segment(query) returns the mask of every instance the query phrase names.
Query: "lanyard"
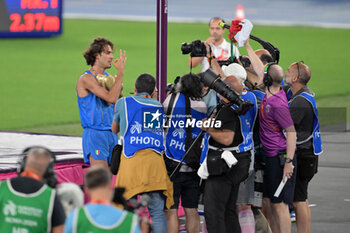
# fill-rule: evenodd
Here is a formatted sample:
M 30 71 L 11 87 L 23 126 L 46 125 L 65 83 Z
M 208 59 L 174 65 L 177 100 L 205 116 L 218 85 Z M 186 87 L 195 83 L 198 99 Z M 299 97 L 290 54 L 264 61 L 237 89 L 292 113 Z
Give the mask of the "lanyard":
M 260 111 L 262 118 L 272 129 L 278 132 L 282 131 L 278 128 L 277 128 L 271 124 L 271 123 L 267 121 L 264 115 L 264 98 L 261 102 L 261 106 Z
M 91 199 L 90 204 L 102 204 L 109 205 L 112 203 L 109 201 L 103 200 L 99 200 L 95 199 L 97 200 L 92 200 Z
M 41 181 L 41 178 L 36 174 L 30 171 L 24 171 L 19 175 L 32 178 L 36 180 Z
M 151 96 L 147 94 L 143 94 L 141 95 L 137 95 L 139 96 L 147 98 L 151 98 Z

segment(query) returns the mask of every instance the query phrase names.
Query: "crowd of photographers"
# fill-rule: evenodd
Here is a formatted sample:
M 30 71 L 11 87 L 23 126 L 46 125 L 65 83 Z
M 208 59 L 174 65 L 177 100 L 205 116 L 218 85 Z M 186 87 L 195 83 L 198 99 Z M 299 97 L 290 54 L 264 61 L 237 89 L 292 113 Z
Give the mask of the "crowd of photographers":
M 207 106 L 209 117 L 213 117 L 223 125 L 217 127 L 202 127 L 202 132 L 206 133 L 203 140 L 201 163 L 198 174 L 205 181 L 203 205 L 207 232 L 291 232 L 290 209 L 296 211 L 297 232 L 310 232 L 310 210 L 308 206 L 308 184 L 317 171 L 318 155 L 322 153 L 322 149 L 317 110 L 314 94 L 307 85 L 311 77 L 310 68 L 302 62 L 292 63 L 286 72 L 278 65 L 280 51 L 261 49 L 253 51 L 248 40 L 244 42 L 248 55 L 242 58 L 237 51 L 233 60 L 231 55 L 229 45 L 223 38 L 223 30 L 219 25 L 223 20 L 215 17 L 209 22 L 211 36 L 204 42 L 194 41 L 190 44 L 182 44 L 183 54 L 191 53 L 189 64 L 191 68 L 201 64 L 203 72 L 198 75 L 208 89 L 203 99 Z M 227 92 L 219 80 L 224 81 L 232 90 Z M 240 100 L 229 94 L 233 90 L 240 96 Z M 242 82 L 244 89 L 236 84 L 237 81 Z M 188 228 L 188 232 L 196 232 Z M 185 191 L 182 196 L 187 198 Z M 190 157 L 194 153 L 188 153 Z
M 125 52 L 120 51 L 120 58 L 112 58 L 113 44 L 105 38 L 95 38 L 84 55 L 91 68 L 80 77 L 77 84 L 78 105 L 84 131 L 83 136 L 84 161 L 92 166 L 85 176 L 85 187 L 91 201 L 83 207 L 79 191 L 69 195 L 69 201 L 65 202 L 65 196 L 61 195 L 63 206 L 55 193 L 55 185 L 47 177 L 52 177 L 54 155 L 49 149 L 36 147 L 25 150 L 18 177 L 0 184 L 0 205 L 4 207 L 0 232 L 64 232 L 75 232 L 150 232 L 179 232 L 178 210 L 181 203 L 186 217 L 186 231 L 190 233 L 212 232 L 261 232 L 286 233 L 291 232 L 290 208 L 295 208 L 298 233 L 310 232 L 310 210 L 308 206 L 308 184 L 317 170 L 318 156 L 322 151 L 317 109 L 313 93 L 307 86 L 311 76 L 310 68 L 302 62 L 292 63 L 285 73 L 278 63 L 278 54 L 264 49 L 253 51 L 247 39 L 244 45 L 248 53 L 246 57 L 239 56 L 238 49 L 223 38 L 224 30 L 220 24 L 224 21 L 216 16 L 209 21 L 210 37 L 205 41 L 195 41 L 190 44 L 183 44 L 181 49 L 184 54 L 192 53 L 188 64 L 191 68 L 201 64 L 202 72 L 198 74 L 190 73 L 176 79 L 174 84 L 168 85 L 167 97 L 163 103 L 157 101 L 155 78 L 149 74 L 141 74 L 136 80 L 133 96 L 121 97 L 122 81 L 126 59 Z M 111 175 L 108 166 L 117 175 L 116 186 L 125 188 L 125 192 L 118 192 L 114 199 Z M 151 224 L 142 216 L 138 222 L 136 210 L 147 206 Z M 108 81 L 108 74 L 104 71 L 112 65 L 118 70 L 118 76 Z M 204 205 L 205 224 L 201 226 L 198 211 L 199 202 Z M 63 207 L 71 209 L 74 202 L 79 202 L 66 218 Z M 136 214 L 115 208 L 115 202 L 132 211 Z M 130 203 L 138 203 L 137 195 L 143 195 L 142 203 L 130 208 Z M 34 210 L 32 215 L 25 208 Z M 42 182 L 51 184 L 52 189 Z

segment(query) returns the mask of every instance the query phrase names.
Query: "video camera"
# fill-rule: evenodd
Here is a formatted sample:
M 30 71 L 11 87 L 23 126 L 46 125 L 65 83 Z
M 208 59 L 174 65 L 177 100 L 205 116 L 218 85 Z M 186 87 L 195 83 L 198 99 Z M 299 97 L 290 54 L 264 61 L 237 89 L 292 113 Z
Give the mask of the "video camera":
M 215 72 L 210 68 L 204 72 L 202 77 L 201 80 L 205 86 L 210 87 L 208 88 L 212 89 L 225 98 L 230 101 L 230 104 L 234 104 L 238 107 L 236 111 L 239 115 L 243 115 L 254 105 L 249 101 L 247 100 L 243 101 L 236 92 L 223 81 L 221 80 L 220 75 Z
M 207 53 L 206 48 L 204 42 L 203 42 L 199 40 L 196 40 L 190 43 L 182 43 L 181 48 L 181 50 L 183 55 L 191 53 L 190 56 L 193 57 L 205 57 Z

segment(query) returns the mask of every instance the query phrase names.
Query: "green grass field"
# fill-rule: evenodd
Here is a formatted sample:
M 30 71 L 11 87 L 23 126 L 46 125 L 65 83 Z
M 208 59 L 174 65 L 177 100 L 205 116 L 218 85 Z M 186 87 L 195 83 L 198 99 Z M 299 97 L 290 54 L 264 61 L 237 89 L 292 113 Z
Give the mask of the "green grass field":
M 0 62 L 1 66 L 0 91 L 0 130 L 13 130 L 58 133 L 80 135 L 82 131 L 79 124 L 79 116 L 75 91 L 76 80 L 84 70 L 88 69 L 82 54 L 92 39 L 97 36 L 105 36 L 114 42 L 116 47 L 114 55 L 118 57 L 119 49 L 125 49 L 127 53 L 126 71 L 124 77 L 124 94 L 128 95 L 133 89 L 134 82 L 138 75 L 145 72 L 156 75 L 156 22 L 134 22 L 103 20 L 91 20 L 65 19 L 64 24 L 63 35 L 55 38 L 33 39 L 0 39 Z M 252 34 L 269 41 L 281 50 L 280 65 L 286 70 L 292 62 L 303 60 L 312 69 L 312 79 L 309 85 L 317 94 L 318 106 L 343 107 L 350 107 L 349 60 L 348 55 L 350 51 L 348 44 L 350 29 L 329 29 L 310 27 L 287 27 L 255 26 Z M 208 24 L 190 23 L 168 23 L 168 82 L 172 82 L 175 77 L 189 72 L 187 61 L 188 57 L 181 54 L 180 47 L 182 42 L 190 42 L 196 39 L 206 39 L 208 35 Z M 261 47 L 257 44 L 252 42 L 252 46 L 257 49 Z M 246 54 L 245 49 L 240 47 L 241 54 Z M 115 68 L 108 71 L 115 75 Z M 193 70 L 199 72 L 199 67 Z M 335 97 L 340 95 L 344 97 Z

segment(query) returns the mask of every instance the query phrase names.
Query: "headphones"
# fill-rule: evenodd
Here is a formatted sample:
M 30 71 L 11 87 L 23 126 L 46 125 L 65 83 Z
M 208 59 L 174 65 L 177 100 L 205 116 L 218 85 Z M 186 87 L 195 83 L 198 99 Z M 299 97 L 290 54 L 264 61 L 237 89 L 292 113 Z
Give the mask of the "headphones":
M 273 81 L 272 77 L 268 74 L 268 72 L 271 66 L 276 65 L 278 64 L 274 62 L 271 62 L 267 64 L 265 68 L 264 72 L 263 85 L 264 83 L 265 87 L 269 87 L 272 86 L 273 82 Z
M 52 188 L 55 188 L 58 182 L 57 183 L 56 173 L 54 169 L 54 164 L 56 161 L 56 157 L 54 153 L 52 151 L 45 147 L 39 146 L 32 146 L 27 148 L 26 148 L 22 151 L 23 157 L 21 162 L 20 160 L 17 170 L 18 175 L 19 175 L 24 171 L 26 164 L 27 156 L 32 152 L 36 150 L 42 150 L 42 151 L 50 156 L 50 161 L 47 167 L 43 176 L 43 182 L 45 183 Z

